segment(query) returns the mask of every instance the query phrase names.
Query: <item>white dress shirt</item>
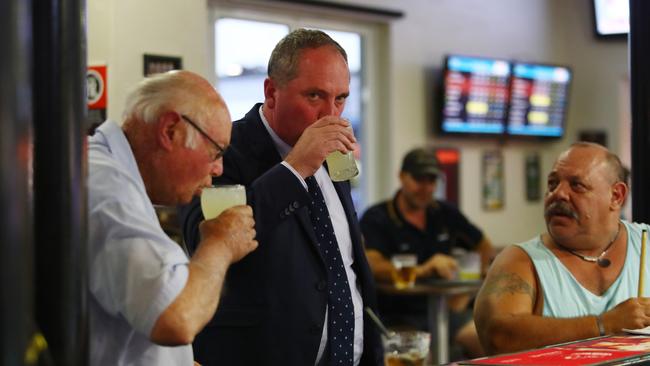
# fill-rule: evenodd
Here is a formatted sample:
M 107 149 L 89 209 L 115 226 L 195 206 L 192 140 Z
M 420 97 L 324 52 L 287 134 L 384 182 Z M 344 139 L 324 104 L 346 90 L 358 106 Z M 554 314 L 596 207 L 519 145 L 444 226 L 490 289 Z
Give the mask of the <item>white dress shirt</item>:
M 363 351 L 363 306 L 361 294 L 357 281 L 357 277 L 352 267 L 354 261 L 349 226 L 344 210 L 335 188 L 326 169 L 322 165 L 316 172 L 314 176 L 323 194 L 330 216 L 345 268 L 352 297 L 355 318 L 354 337 L 354 365 L 358 365 Z M 259 114 L 278 151 L 283 160 L 289 153 L 292 148 L 282 140 L 272 129 L 263 115 L 261 106 L 259 110 Z M 327 333 L 328 325 L 327 307 L 326 307 L 323 331 L 315 365 L 321 361 L 328 341 Z M 288 168 L 300 181 L 305 189 L 308 189 L 305 181 L 290 164 L 283 161 L 282 165 Z
M 89 231 L 88 246 L 90 342 L 90 365 L 194 365 L 191 345 L 172 347 L 161 346 L 151 342 L 149 337 L 157 319 L 179 294 L 184 287 L 188 278 L 188 258 L 177 243 L 171 240 L 162 229 L 147 193 L 129 144 L 120 126 L 109 120 L 98 128 L 94 136 L 89 138 L 88 155 L 88 221 Z

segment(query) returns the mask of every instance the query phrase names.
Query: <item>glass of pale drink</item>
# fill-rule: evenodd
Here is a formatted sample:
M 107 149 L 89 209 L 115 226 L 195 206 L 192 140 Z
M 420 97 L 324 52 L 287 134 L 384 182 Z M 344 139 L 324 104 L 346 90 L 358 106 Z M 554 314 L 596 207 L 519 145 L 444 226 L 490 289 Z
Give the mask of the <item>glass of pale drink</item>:
M 383 341 L 385 353 L 385 360 L 386 366 L 425 366 L 427 357 L 429 352 L 430 340 L 430 333 L 421 331 L 398 331 L 390 337 L 383 337 Z
M 205 219 L 207 220 L 215 218 L 225 210 L 234 206 L 246 204 L 246 191 L 244 185 L 221 185 L 217 186 L 204 188 L 201 194 L 201 208 Z
M 480 253 L 472 251 L 467 251 L 460 248 L 454 248 L 452 251 L 452 256 L 457 260 L 458 264 L 458 274 L 457 278 L 461 280 L 480 280 L 481 276 L 481 262 Z
M 326 159 L 330 177 L 331 177 L 332 181 L 339 182 L 348 180 L 358 175 L 359 171 L 352 151 L 345 154 L 338 151 L 334 151 L 327 156 Z M 352 131 L 351 125 L 348 130 Z
M 400 254 L 391 256 L 391 261 L 396 270 L 393 273 L 393 280 L 395 287 L 401 289 L 411 287 L 413 287 L 416 279 L 417 255 L 413 254 Z

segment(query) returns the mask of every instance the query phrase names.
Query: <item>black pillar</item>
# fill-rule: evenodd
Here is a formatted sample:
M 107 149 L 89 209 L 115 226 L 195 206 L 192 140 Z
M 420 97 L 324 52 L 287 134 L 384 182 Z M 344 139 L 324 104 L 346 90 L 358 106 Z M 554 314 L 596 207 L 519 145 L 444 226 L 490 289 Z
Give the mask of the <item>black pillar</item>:
M 48 343 L 52 357 L 56 365 L 87 365 L 88 355 L 86 248 L 85 132 L 84 123 L 86 111 L 85 98 L 86 48 L 85 29 L 85 0 L 34 0 L 33 4 L 34 54 L 33 80 L 34 86 L 34 235 L 36 258 L 36 319 Z
M 631 111 L 632 123 L 631 127 L 632 145 L 632 188 L 633 192 L 632 199 L 632 213 L 634 221 L 643 222 L 650 222 L 650 178 L 650 50 L 650 21 L 647 20 L 650 13 L 650 1 L 644 0 L 630 0 L 630 20 L 629 49 L 631 92 Z
M 32 227 L 29 191 L 29 168 L 31 164 L 31 85 L 30 81 L 31 45 L 31 2 L 27 0 L 2 0 L 0 4 L 0 45 L 2 52 L 0 59 L 0 314 L 0 365 L 23 365 L 23 359 L 32 331 L 33 288 L 32 283 Z

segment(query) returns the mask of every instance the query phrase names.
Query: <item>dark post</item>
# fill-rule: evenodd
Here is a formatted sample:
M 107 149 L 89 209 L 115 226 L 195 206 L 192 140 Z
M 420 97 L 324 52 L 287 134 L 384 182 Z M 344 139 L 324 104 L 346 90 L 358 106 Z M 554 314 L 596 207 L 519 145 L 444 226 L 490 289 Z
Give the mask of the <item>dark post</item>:
M 34 229 L 36 260 L 36 319 L 48 343 L 52 357 L 56 365 L 87 365 L 88 353 L 86 241 L 85 134 L 84 122 L 86 113 L 85 81 L 86 65 L 85 0 L 38 0 L 33 2 L 34 56 L 33 80 L 34 86 Z
M 0 365 L 23 365 L 25 352 L 31 335 L 33 301 L 32 226 L 29 193 L 29 168 L 31 164 L 31 141 L 30 128 L 32 120 L 30 71 L 31 57 L 30 49 L 31 43 L 31 0 L 2 0 L 0 4 L 0 45 L 2 52 L 0 59 L 0 313 Z
M 632 207 L 633 220 L 639 222 L 650 222 L 650 184 L 650 132 L 650 67 L 650 23 L 646 17 L 650 12 L 650 2 L 643 0 L 630 0 L 630 22 L 629 45 L 630 75 L 631 86 L 632 148 Z

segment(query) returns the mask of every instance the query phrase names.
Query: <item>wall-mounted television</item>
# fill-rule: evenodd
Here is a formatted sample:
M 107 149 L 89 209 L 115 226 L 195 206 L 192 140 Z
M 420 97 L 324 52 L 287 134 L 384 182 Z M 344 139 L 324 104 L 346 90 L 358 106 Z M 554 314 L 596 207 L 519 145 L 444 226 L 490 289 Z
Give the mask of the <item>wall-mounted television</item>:
M 500 135 L 504 133 L 505 129 L 504 123 L 507 112 L 508 100 L 508 91 L 510 79 L 510 64 L 508 60 L 457 55 L 448 55 L 445 60 L 443 79 L 442 104 L 439 131 L 444 134 Z
M 595 32 L 597 36 L 607 38 L 625 38 L 629 32 L 629 0 L 593 0 L 594 17 L 595 25 Z
M 509 108 L 507 116 L 507 134 L 513 136 L 530 136 L 535 137 L 558 138 L 563 136 L 565 128 L 565 119 L 568 100 L 568 93 L 572 75 L 571 70 L 567 67 L 554 65 L 514 62 L 512 68 Z

